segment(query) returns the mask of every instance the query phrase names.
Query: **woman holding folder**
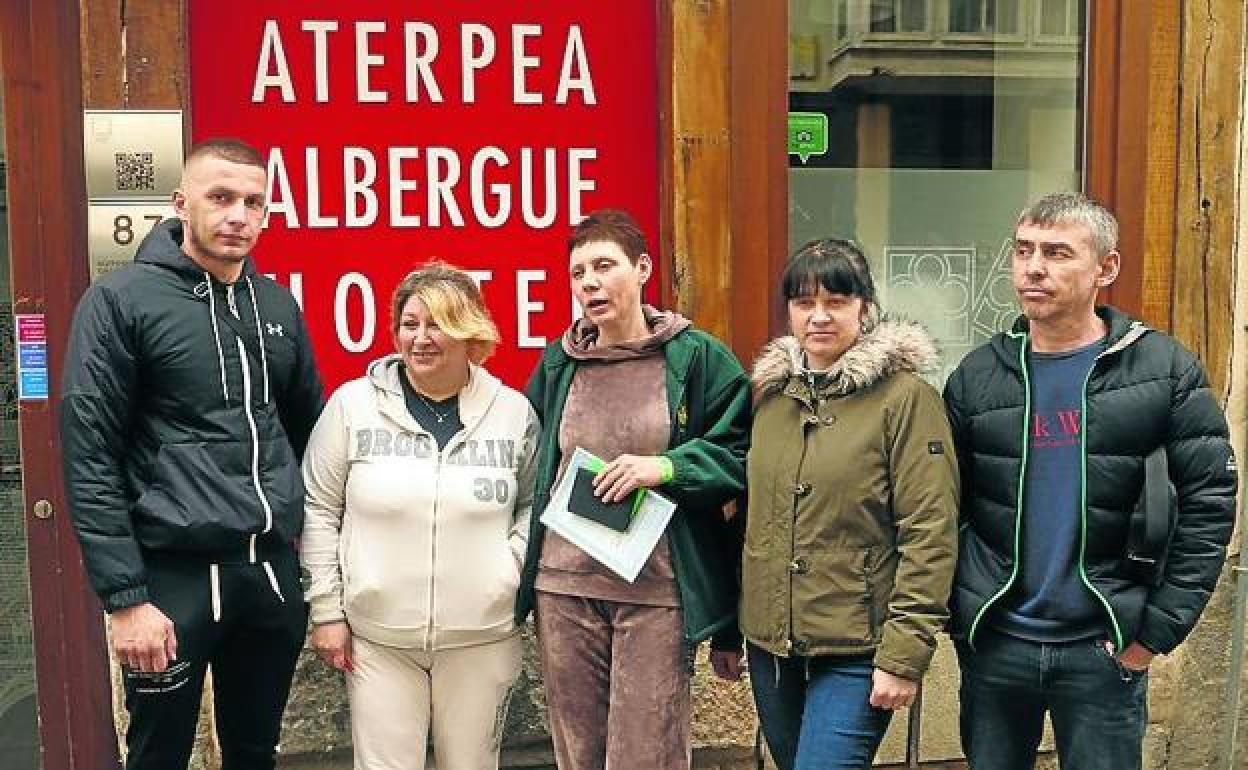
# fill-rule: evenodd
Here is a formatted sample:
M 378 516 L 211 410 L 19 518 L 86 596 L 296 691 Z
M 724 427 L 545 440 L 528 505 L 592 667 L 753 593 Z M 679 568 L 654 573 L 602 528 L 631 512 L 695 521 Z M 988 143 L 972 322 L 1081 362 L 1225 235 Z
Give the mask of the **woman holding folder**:
M 596 211 L 575 228 L 568 242 L 571 288 L 585 315 L 544 352 L 526 390 L 542 422 L 534 511 L 516 612 L 519 623 L 534 609 L 557 765 L 565 770 L 593 770 L 607 767 L 676 770 L 690 767 L 692 646 L 713 636 L 727 649 L 739 646 L 736 611 L 739 538 L 722 513 L 723 505 L 743 493 L 749 413 L 749 381 L 731 351 L 676 313 L 659 311 L 642 303 L 642 288 L 654 270 L 640 227 L 630 215 L 617 209 Z M 540 523 L 539 517 L 578 446 L 606 462 L 592 481 L 594 495 L 606 505 L 631 500 L 638 489 L 653 489 L 678 507 L 636 580 L 628 582 Z

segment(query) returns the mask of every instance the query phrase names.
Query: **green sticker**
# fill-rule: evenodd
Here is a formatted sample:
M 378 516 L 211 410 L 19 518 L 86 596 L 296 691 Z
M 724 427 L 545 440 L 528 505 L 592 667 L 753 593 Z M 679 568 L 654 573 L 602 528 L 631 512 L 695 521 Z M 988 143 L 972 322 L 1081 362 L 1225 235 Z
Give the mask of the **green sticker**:
M 825 155 L 828 150 L 828 119 L 826 114 L 810 112 L 788 112 L 788 153 L 798 155 L 802 163 L 806 163 L 811 155 Z

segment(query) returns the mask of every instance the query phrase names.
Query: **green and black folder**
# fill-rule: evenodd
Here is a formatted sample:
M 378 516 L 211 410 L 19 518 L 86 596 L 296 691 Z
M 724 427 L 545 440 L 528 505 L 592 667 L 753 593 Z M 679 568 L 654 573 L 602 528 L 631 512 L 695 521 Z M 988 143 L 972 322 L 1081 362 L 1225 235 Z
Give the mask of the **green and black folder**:
M 596 468 L 580 467 L 576 469 L 576 474 L 569 498 L 568 507 L 569 511 L 585 518 L 592 520 L 618 532 L 626 532 L 629 527 L 642 499 L 643 490 L 638 489 L 624 500 L 612 503 L 606 503 L 594 493 L 594 479 L 604 465 L 599 461 Z

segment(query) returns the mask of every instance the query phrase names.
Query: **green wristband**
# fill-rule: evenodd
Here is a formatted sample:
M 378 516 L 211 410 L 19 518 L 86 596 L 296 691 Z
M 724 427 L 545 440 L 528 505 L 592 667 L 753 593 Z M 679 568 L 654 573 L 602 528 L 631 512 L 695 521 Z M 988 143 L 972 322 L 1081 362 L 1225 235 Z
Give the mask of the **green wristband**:
M 666 484 L 671 482 L 674 477 L 674 467 L 672 461 L 667 456 L 660 456 L 658 459 L 661 467 L 660 484 Z

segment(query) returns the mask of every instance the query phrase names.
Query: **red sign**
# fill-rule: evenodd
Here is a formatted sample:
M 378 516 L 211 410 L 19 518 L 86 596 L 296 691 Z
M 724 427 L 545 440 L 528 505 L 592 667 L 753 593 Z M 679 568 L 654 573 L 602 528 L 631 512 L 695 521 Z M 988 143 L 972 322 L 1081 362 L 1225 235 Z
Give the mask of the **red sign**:
M 430 257 L 475 271 L 504 341 L 488 366 L 512 385 L 522 385 L 545 343 L 561 334 L 573 315 L 566 263 L 566 240 L 573 224 L 598 207 L 623 207 L 638 217 L 654 248 L 658 233 L 657 1 L 618 2 L 481 0 L 472 3 L 342 0 L 191 0 L 189 14 L 192 139 L 237 135 L 269 154 L 270 200 L 267 227 L 255 255 L 258 267 L 289 287 L 301 301 L 328 387 L 361 375 L 369 360 L 393 350 L 389 306 L 392 289 L 405 274 Z

